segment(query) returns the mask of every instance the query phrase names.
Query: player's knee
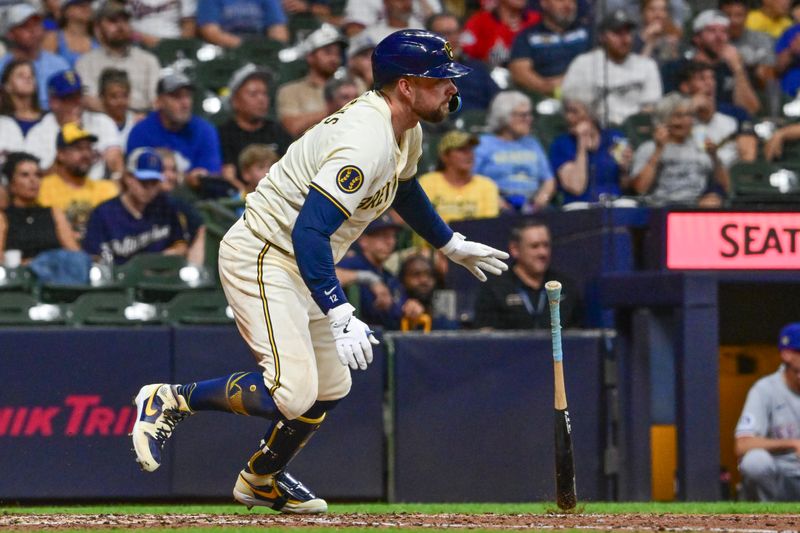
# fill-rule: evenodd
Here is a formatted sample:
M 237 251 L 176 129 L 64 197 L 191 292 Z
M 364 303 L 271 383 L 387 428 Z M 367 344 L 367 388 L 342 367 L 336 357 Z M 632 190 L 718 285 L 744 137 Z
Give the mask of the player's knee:
M 742 476 L 746 479 L 754 481 L 771 478 L 777 474 L 775 459 L 770 453 L 765 450 L 760 448 L 756 448 L 745 453 L 739 464 L 739 470 Z

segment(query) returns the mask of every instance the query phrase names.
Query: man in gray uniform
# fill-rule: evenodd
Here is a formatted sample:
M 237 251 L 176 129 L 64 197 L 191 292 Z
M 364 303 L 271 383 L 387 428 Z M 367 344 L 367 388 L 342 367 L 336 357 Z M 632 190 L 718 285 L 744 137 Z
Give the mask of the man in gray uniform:
M 757 381 L 748 394 L 745 405 L 735 431 L 736 441 L 736 453 L 740 458 L 739 469 L 743 480 L 742 487 L 746 498 L 764 501 L 800 501 L 800 322 L 787 325 L 780 331 L 779 346 L 782 364 L 778 371 Z

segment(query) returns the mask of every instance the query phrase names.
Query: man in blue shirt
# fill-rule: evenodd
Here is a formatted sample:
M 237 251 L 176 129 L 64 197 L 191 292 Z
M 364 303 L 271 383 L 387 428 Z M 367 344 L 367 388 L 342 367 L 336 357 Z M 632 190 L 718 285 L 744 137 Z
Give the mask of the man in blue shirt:
M 164 179 L 162 160 L 155 150 L 148 148 L 138 148 L 130 154 L 126 170 L 122 179 L 122 194 L 97 206 L 90 217 L 83 243 L 84 250 L 90 255 L 113 260 L 115 264 L 123 264 L 133 256 L 142 252 L 181 255 L 186 254 L 187 246 L 186 228 L 181 225 L 177 210 L 166 195 L 161 194 L 161 183 Z
M 192 114 L 193 94 L 193 84 L 184 74 L 174 73 L 160 78 L 157 88 L 156 111 L 152 112 L 132 129 L 128 139 L 127 148 L 129 152 L 141 147 L 168 148 L 176 152 L 179 170 L 185 173 L 186 184 L 194 188 L 198 187 L 202 177 L 221 174 L 222 164 L 220 142 L 216 129 L 207 121 Z
M 541 0 L 542 22 L 524 30 L 516 37 L 512 46 L 509 67 L 514 83 L 522 88 L 546 95 L 554 94 L 561 85 L 564 74 L 573 59 L 591 48 L 590 29 L 579 22 L 576 0 Z
M 200 37 L 213 44 L 227 48 L 235 48 L 241 46 L 244 38 L 249 36 L 260 37 L 266 36 L 271 39 L 287 43 L 289 39 L 289 33 L 286 25 L 287 19 L 279 0 L 199 0 L 197 12 L 197 26 Z
M 0 73 L 12 59 L 25 59 L 31 61 L 33 64 L 38 85 L 39 102 L 42 109 L 49 109 L 47 84 L 47 80 L 55 73 L 70 69 L 69 63 L 59 56 L 42 49 L 44 34 L 42 23 L 42 17 L 32 5 L 22 3 L 12 6 L 9 10 L 7 18 L 8 28 L 6 36 L 10 44 L 10 52 L 0 59 Z
M 398 278 L 384 268 L 386 262 L 395 249 L 397 240 L 397 233 L 400 227 L 389 214 L 384 214 L 369 224 L 358 241 L 358 249 L 352 252 L 337 265 L 337 276 L 343 279 L 342 270 L 358 273 L 366 271 L 374 274 L 374 276 L 356 275 L 356 281 L 365 281 L 359 284 L 359 303 L 361 319 L 368 324 L 382 326 L 387 329 L 399 329 L 401 319 L 403 315 L 402 306 L 404 300 L 402 287 Z

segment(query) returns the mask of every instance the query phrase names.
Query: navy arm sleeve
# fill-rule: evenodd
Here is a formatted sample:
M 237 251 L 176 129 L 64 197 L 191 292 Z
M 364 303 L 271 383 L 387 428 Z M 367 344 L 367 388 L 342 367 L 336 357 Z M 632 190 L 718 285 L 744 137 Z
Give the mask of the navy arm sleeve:
M 347 302 L 344 292 L 336 276 L 330 242 L 330 237 L 346 219 L 342 211 L 315 189 L 311 188 L 307 198 L 297 217 L 292 234 L 292 240 L 297 264 L 302 277 L 316 303 L 325 314 L 331 309 Z
M 440 248 L 449 242 L 453 235 L 453 231 L 440 217 L 422 188 L 415 178 L 400 182 L 393 206 L 407 224 L 417 233 L 436 248 Z

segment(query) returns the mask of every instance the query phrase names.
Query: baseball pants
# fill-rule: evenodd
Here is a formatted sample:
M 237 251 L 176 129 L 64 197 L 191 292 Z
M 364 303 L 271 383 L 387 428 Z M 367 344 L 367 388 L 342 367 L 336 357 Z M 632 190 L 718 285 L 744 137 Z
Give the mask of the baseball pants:
M 756 448 L 745 453 L 739 464 L 739 470 L 742 476 L 742 485 L 746 499 L 760 501 L 800 501 L 800 476 L 796 469 L 789 468 L 775 457 L 764 449 Z
M 219 258 L 219 270 L 222 286 L 240 332 L 262 370 L 264 381 L 277 407 L 286 418 L 292 420 L 306 412 L 317 401 L 338 400 L 347 395 L 351 386 L 350 369 L 340 363 L 328 320 L 313 300 L 299 272 L 294 258 L 256 237 L 240 218 L 230 229 L 220 243 Z

